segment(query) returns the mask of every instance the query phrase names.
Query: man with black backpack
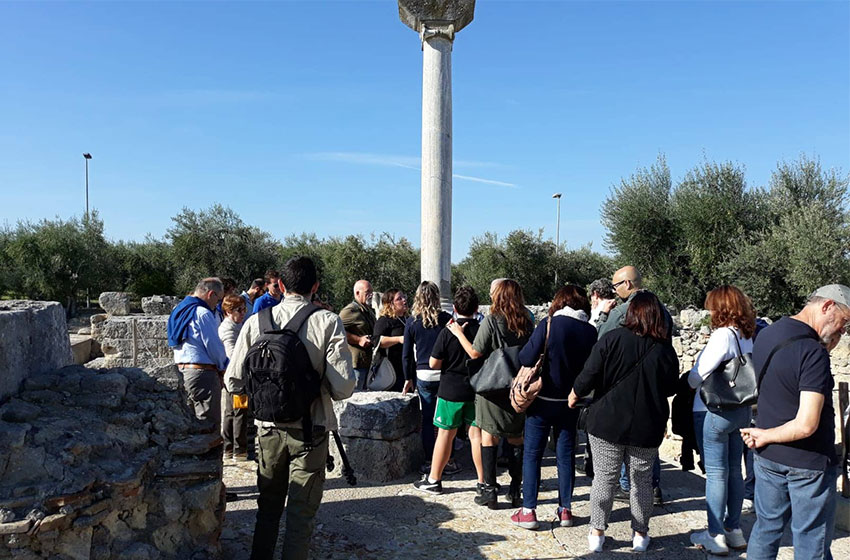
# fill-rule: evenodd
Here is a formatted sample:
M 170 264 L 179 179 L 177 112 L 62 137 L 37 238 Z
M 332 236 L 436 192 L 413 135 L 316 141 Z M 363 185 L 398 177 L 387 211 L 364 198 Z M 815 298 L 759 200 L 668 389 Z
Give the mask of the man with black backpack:
M 317 291 L 319 284 L 314 263 L 308 257 L 294 257 L 287 261 L 281 274 L 280 285 L 285 297 L 279 305 L 267 308 L 251 316 L 242 329 L 225 376 L 225 384 L 229 392 L 248 394 L 249 404 L 258 427 L 258 510 L 251 556 L 252 560 L 271 559 L 275 549 L 281 516 L 286 502 L 286 529 L 283 546 L 283 559 L 290 560 L 307 558 L 316 513 L 322 497 L 328 448 L 328 433 L 338 427 L 331 400 L 347 399 L 353 392 L 355 383 L 351 356 L 341 318 L 310 303 L 311 296 Z

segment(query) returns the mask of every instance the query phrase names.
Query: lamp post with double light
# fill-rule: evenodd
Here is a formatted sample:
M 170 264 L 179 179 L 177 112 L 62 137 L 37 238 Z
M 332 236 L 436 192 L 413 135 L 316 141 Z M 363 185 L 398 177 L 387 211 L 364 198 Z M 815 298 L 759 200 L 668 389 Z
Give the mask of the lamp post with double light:
M 557 199 L 556 230 L 556 258 L 559 254 L 560 244 L 560 200 L 563 193 L 556 193 L 552 195 L 552 198 Z M 557 258 L 556 261 L 555 279 L 556 291 L 558 287 L 558 281 Z
M 90 159 L 92 159 L 92 155 L 89 153 L 82 153 L 85 160 L 85 174 L 86 196 L 86 221 L 89 217 L 89 179 L 88 164 Z

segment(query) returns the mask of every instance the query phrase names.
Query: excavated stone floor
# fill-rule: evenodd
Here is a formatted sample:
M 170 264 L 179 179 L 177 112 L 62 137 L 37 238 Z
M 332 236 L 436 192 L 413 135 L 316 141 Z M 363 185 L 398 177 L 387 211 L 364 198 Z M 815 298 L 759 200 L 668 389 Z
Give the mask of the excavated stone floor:
M 353 488 L 340 478 L 328 478 L 312 544 L 313 557 L 319 559 L 373 558 L 380 559 L 522 559 L 613 558 L 632 555 L 628 505 L 615 503 L 604 551 L 600 554 L 588 554 L 585 549 L 588 529 L 590 479 L 577 475 L 573 509 L 577 525 L 569 528 L 554 527 L 552 523 L 557 502 L 556 460 L 550 451 L 544 459 L 543 477 L 538 515 L 542 527 L 536 531 L 521 530 L 510 523 L 511 508 L 501 496 L 500 510 L 494 511 L 474 505 L 474 474 L 467 447 L 457 453 L 464 468 L 460 474 L 443 480 L 444 494 L 439 496 L 426 495 L 413 489 L 414 475 L 396 483 L 375 485 L 362 482 Z M 662 479 L 666 502 L 664 506 L 655 508 L 650 533 L 653 540 L 644 558 L 687 560 L 705 558 L 706 554 L 690 545 L 689 533 L 705 527 L 704 478 L 693 472 L 683 472 L 675 462 L 664 461 Z M 228 503 L 222 540 L 222 558 L 248 558 L 256 509 L 255 464 L 225 461 L 224 479 L 229 490 L 238 492 L 238 500 Z M 850 558 L 850 534 L 839 531 L 831 548 L 834 558 Z M 794 558 L 787 533 L 779 558 L 785 560 Z M 752 514 L 744 516 L 744 531 L 747 536 L 756 517 Z M 499 480 L 506 488 L 509 478 L 503 472 Z M 729 558 L 746 558 L 746 554 L 733 552 Z

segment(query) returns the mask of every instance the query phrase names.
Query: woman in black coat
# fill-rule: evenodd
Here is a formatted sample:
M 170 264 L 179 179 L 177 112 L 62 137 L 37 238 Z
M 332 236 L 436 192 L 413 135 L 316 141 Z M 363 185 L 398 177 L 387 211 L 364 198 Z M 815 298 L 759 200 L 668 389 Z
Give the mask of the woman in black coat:
M 645 551 L 649 543 L 648 524 L 652 509 L 652 466 L 663 438 L 669 416 L 668 397 L 675 394 L 678 375 L 678 359 L 668 339 L 670 328 L 660 301 L 651 292 L 640 292 L 631 300 L 623 327 L 606 333 L 594 347 L 582 371 L 576 379 L 568 402 L 573 408 L 579 399 L 594 392 L 595 400 L 588 411 L 587 432 L 594 458 L 595 473 L 591 493 L 591 531 L 588 537 L 589 550 L 593 552 L 601 551 L 623 460 L 628 464 L 631 478 L 633 550 Z

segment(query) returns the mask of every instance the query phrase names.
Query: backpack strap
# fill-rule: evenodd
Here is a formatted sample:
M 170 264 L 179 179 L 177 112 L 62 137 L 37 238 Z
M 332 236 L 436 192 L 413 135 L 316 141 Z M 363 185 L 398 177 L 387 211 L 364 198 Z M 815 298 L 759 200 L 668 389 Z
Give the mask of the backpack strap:
M 318 306 L 309 303 L 300 309 L 296 313 L 283 328 L 283 330 L 288 330 L 297 333 L 309 316 L 315 312 L 321 310 Z
M 772 358 L 777 351 L 785 347 L 798 340 L 805 339 L 814 339 L 809 335 L 797 335 L 783 341 L 773 348 L 759 372 L 757 383 L 757 387 L 759 394 L 763 378 L 767 370 L 767 368 Z
M 259 324 L 261 333 L 264 334 L 275 330 L 275 327 L 272 314 L 272 307 L 267 307 L 262 309 L 259 313 Z

